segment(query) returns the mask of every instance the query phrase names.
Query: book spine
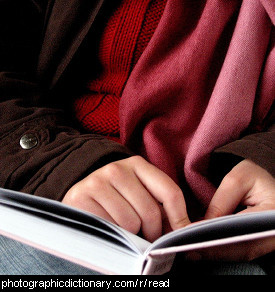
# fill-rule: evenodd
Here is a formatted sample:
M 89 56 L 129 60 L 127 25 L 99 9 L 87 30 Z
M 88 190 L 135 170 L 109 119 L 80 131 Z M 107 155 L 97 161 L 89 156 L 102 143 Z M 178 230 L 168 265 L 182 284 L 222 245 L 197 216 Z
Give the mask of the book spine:
M 166 273 L 169 272 L 173 264 L 175 257 L 176 254 L 162 255 L 153 255 L 149 254 L 146 259 L 145 264 L 142 275 L 161 275 Z

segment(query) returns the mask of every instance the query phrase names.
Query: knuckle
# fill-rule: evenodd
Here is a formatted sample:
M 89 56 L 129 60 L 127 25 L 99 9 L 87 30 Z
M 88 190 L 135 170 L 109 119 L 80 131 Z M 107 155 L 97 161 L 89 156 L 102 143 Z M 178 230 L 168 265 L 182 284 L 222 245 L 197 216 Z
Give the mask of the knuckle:
M 122 176 L 123 172 L 124 172 L 122 167 L 121 166 L 118 162 L 114 162 L 107 165 L 102 169 L 103 173 L 104 176 L 109 178 L 120 177 Z
M 82 195 L 81 187 L 80 189 L 78 186 L 79 185 L 76 185 L 74 186 L 68 191 L 64 197 L 63 202 L 69 203 L 73 205 L 77 202 L 79 201 L 79 199 Z
M 189 216 L 186 216 L 182 217 L 178 219 L 174 220 L 172 228 L 174 230 L 187 226 L 189 223 L 190 225 L 190 221 L 188 217 Z
M 104 183 L 103 181 L 99 176 L 95 175 L 91 175 L 87 180 L 86 178 L 85 185 L 86 189 L 91 190 L 97 190 L 101 188 L 102 188 L 102 187 Z
M 127 159 L 134 165 L 138 165 L 145 162 L 145 159 L 143 157 L 136 155 L 134 156 L 133 156 Z
M 151 207 L 148 211 L 147 209 L 145 213 L 144 211 L 143 218 L 142 216 L 143 220 L 143 221 L 148 222 L 150 223 L 155 222 L 159 220 L 161 220 L 161 213 L 160 208 L 157 207 L 159 206 L 153 206 L 155 207 Z
M 225 186 L 226 185 L 232 186 L 237 188 L 243 186 L 244 182 L 244 179 L 242 175 L 238 174 L 238 175 L 234 172 L 229 172 L 224 178 L 222 182 Z
M 183 194 L 182 190 L 178 187 L 176 186 L 166 191 L 168 192 L 167 197 L 168 199 L 169 197 L 169 201 L 174 204 L 177 204 L 178 201 L 184 197 Z
M 212 205 L 208 210 L 208 214 L 210 217 L 211 218 L 221 217 L 224 213 L 222 209 L 216 205 Z
M 134 234 L 136 234 L 140 231 L 141 227 L 141 220 L 138 218 L 134 216 L 130 216 L 120 224 L 121 227 L 130 232 Z

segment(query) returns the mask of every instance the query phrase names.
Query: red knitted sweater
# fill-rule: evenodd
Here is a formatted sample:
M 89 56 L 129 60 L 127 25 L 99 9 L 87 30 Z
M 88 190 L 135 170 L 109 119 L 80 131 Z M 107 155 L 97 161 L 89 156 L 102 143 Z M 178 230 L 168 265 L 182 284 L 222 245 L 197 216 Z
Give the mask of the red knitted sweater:
M 99 47 L 98 61 L 100 62 L 101 68 L 99 76 L 94 80 L 90 81 L 88 85 L 88 94 L 78 97 L 74 102 L 74 108 L 77 119 L 85 129 L 94 133 L 98 133 L 110 137 L 119 138 L 119 107 L 120 97 L 131 71 L 147 45 L 154 32 L 162 14 L 167 0 L 142 0 L 138 1 L 128 0 L 122 0 L 120 4 L 113 12 L 102 32 Z

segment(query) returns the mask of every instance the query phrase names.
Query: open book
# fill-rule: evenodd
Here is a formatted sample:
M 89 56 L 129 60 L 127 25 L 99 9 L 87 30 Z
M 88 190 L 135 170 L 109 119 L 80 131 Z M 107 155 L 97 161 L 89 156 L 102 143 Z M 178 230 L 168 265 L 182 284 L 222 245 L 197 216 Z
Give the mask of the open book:
M 151 243 L 109 222 L 89 213 L 72 208 L 59 202 L 26 194 L 0 188 L 0 234 L 17 240 L 55 255 L 61 257 L 105 274 L 132 274 L 136 275 L 145 274 L 162 274 L 167 272 L 171 269 L 176 253 L 183 252 L 261 238 L 275 236 L 275 211 L 269 211 L 227 216 L 198 222 L 186 227 L 169 233 Z

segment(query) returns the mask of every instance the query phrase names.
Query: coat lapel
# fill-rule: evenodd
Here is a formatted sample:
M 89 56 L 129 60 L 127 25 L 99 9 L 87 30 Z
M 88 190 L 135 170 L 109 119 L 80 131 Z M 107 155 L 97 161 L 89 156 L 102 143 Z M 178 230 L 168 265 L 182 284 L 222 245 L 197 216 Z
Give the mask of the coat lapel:
M 105 0 L 57 0 L 55 1 L 51 0 L 49 3 L 49 17 L 45 33 L 41 51 L 38 62 L 38 77 L 51 88 L 54 86 L 64 71 L 87 34 L 96 16 L 104 1 Z

